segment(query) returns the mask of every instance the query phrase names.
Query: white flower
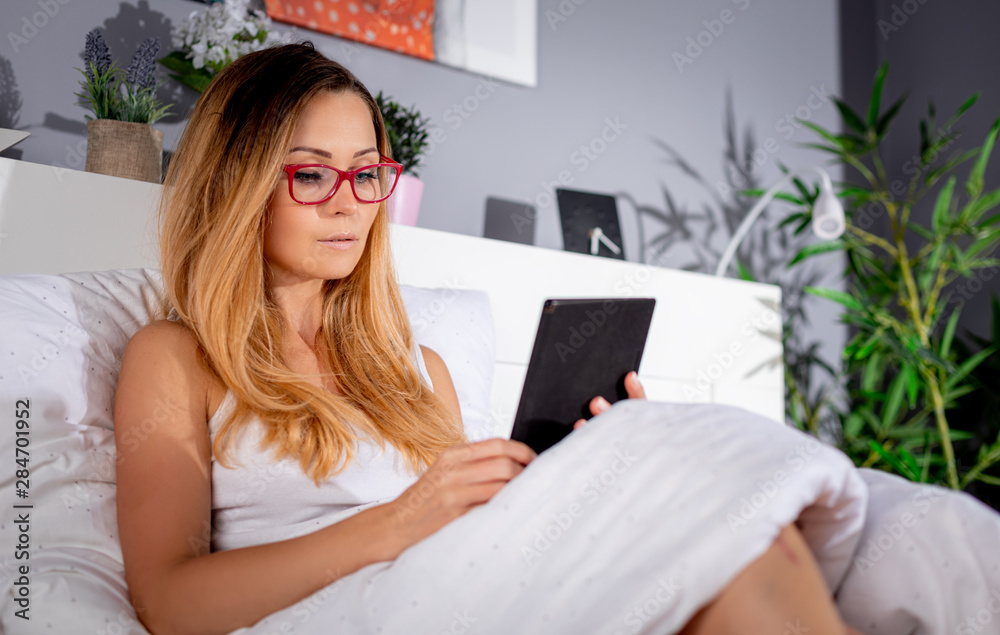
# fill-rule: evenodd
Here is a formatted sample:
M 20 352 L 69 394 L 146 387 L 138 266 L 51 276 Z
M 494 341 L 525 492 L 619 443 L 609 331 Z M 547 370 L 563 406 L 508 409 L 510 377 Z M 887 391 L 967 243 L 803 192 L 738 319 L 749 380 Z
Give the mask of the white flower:
M 225 2 L 213 4 L 202 12 L 193 12 L 184 23 L 175 28 L 172 34 L 172 44 L 190 57 L 195 68 L 201 68 L 208 64 L 218 68 L 245 54 L 290 41 L 290 35 L 274 33 L 271 29 L 272 23 L 265 14 L 247 9 L 249 0 L 225 0 Z M 264 35 L 263 42 L 255 40 L 260 35 Z

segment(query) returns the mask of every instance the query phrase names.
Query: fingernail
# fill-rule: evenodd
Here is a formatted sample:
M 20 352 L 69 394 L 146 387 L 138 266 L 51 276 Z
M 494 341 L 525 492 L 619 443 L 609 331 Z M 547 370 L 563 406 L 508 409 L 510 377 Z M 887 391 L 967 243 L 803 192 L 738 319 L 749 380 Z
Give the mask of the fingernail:
M 598 399 L 598 405 L 601 406 L 610 406 L 610 403 L 604 398 L 599 396 Z

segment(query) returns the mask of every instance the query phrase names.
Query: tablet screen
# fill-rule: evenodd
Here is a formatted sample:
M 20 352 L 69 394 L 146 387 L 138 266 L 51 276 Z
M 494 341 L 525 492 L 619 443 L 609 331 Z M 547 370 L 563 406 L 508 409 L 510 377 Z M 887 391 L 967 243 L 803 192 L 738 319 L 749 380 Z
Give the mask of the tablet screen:
M 512 431 L 511 438 L 525 443 L 540 453 L 571 433 L 573 424 L 580 418 L 590 418 L 589 403 L 596 396 L 602 396 L 611 403 L 626 397 L 623 380 L 629 371 L 638 370 L 656 301 L 650 298 L 612 298 L 577 300 L 545 300 Z

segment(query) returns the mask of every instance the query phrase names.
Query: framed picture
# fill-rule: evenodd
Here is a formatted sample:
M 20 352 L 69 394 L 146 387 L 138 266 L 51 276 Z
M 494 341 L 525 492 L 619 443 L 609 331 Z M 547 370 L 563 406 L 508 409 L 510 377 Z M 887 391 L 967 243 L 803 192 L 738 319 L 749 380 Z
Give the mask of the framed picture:
M 268 15 L 274 20 L 299 26 L 519 84 L 535 86 L 537 82 L 537 0 L 264 0 Z

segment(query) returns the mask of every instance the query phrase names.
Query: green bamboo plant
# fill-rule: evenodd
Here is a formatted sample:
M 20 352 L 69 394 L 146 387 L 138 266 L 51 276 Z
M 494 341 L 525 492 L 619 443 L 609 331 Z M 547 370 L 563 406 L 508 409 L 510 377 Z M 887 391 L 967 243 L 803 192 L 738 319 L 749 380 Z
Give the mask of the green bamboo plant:
M 888 65 L 884 63 L 877 72 L 865 117 L 840 100 L 835 100 L 845 131 L 839 134 L 807 121 L 800 121 L 819 135 L 819 142 L 806 145 L 831 154 L 856 174 L 855 182 L 837 185 L 847 213 L 847 231 L 840 239 L 809 245 L 796 254 L 789 267 L 817 254 L 843 250 L 846 257 L 846 291 L 811 287 L 805 291 L 841 304 L 841 320 L 850 326 L 853 334 L 844 352 L 844 367 L 837 379 L 847 391 L 849 406 L 839 414 L 842 430 L 841 447 L 861 466 L 884 468 L 916 481 L 941 483 L 962 490 L 975 480 L 1000 485 L 986 470 L 1000 460 L 1000 438 L 979 448 L 976 463 L 962 470 L 955 460 L 954 442 L 970 438 L 969 433 L 952 428 L 947 417 L 961 398 L 979 387 L 970 374 L 996 350 L 992 346 L 961 355 L 954 344 L 962 304 L 949 301 L 949 284 L 960 278 L 972 278 L 985 269 L 995 269 L 1000 262 L 992 257 L 1000 241 L 1000 214 L 989 215 L 1000 203 L 1000 189 L 986 190 L 983 177 L 1000 129 L 998 119 L 979 148 L 946 154 L 956 142 L 955 122 L 976 102 L 978 95 L 969 98 L 939 127 L 933 103 L 929 104 L 927 118 L 920 122 L 920 150 L 914 162 L 903 170 L 909 180 L 891 180 L 879 150 L 906 97 L 882 109 L 882 96 Z M 782 197 L 798 206 L 782 223 L 800 234 L 809 224 L 818 189 L 795 179 L 796 191 Z M 814 421 L 820 408 L 838 409 L 828 401 L 810 404 L 800 399 L 796 421 Z M 934 201 L 929 224 L 914 220 L 913 209 L 928 199 Z M 886 238 L 868 231 L 873 220 L 883 214 L 888 219 L 891 236 Z M 961 183 L 957 171 L 962 165 L 970 168 Z

